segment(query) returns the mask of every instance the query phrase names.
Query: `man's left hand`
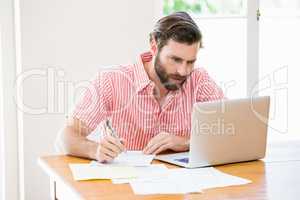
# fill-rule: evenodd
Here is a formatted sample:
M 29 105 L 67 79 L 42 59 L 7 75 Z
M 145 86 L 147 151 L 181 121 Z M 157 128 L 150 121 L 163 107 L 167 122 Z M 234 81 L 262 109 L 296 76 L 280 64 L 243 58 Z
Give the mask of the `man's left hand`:
M 166 132 L 161 132 L 150 140 L 146 147 L 143 151 L 146 154 L 157 154 L 168 149 L 179 152 L 183 151 L 187 151 L 189 148 L 189 139 L 185 137 L 176 136 Z

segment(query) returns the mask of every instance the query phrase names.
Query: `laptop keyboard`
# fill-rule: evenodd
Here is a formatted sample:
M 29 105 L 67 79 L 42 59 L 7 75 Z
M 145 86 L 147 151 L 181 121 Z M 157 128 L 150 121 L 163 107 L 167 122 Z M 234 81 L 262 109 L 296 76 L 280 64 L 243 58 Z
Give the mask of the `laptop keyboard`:
M 177 161 L 185 163 L 188 163 L 189 162 L 189 158 L 187 156 L 186 158 L 175 159 L 173 160 Z

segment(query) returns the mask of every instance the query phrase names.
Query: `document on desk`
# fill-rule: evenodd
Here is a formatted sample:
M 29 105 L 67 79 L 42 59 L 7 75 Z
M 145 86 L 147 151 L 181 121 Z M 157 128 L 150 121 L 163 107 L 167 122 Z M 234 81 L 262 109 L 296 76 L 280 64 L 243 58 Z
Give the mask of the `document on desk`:
M 137 173 L 137 177 L 135 178 L 122 178 L 112 179 L 112 182 L 115 184 L 121 184 L 130 183 L 130 181 L 132 181 L 137 178 L 137 179 L 145 181 L 149 180 L 153 180 L 158 178 L 162 178 L 166 177 L 168 169 L 164 164 L 153 164 L 149 166 L 136 167 Z
M 146 194 L 178 194 L 201 192 L 202 190 L 212 188 L 229 186 L 236 185 L 246 184 L 251 182 L 249 180 L 233 176 L 224 173 L 211 167 L 206 168 L 188 169 L 179 168 L 175 169 L 169 169 L 167 173 L 166 177 L 162 178 L 151 177 L 154 179 L 143 180 L 138 178 L 130 180 L 130 184 L 135 194 L 145 195 Z
M 146 155 L 141 152 L 143 151 L 125 151 L 127 152 L 123 152 L 116 157 L 113 162 L 105 164 L 104 165 L 113 164 L 114 165 L 118 165 L 137 166 L 149 166 L 154 158 L 156 156 L 154 155 Z M 100 140 L 105 136 L 101 133 L 105 132 L 105 121 L 104 121 L 100 123 L 99 124 L 96 129 L 89 134 L 86 138 L 91 141 L 98 142 L 102 141 Z M 103 165 L 103 164 L 99 163 L 99 165 Z M 95 164 L 94 161 L 93 164 Z
M 147 181 L 143 182 L 139 181 L 131 182 L 130 184 L 133 190 L 136 195 L 144 195 L 165 194 L 177 194 L 196 193 L 200 193 L 203 191 L 196 185 L 190 184 L 189 182 L 185 182 L 177 180 L 176 182 L 172 182 L 172 181 L 167 179 L 163 179 L 159 181 Z
M 135 168 L 134 167 L 126 166 L 93 166 L 88 163 L 84 163 L 86 164 L 69 164 L 69 166 L 72 172 L 74 180 L 80 181 L 81 180 L 105 179 L 126 178 L 133 178 L 137 177 L 137 172 Z
M 192 179 L 188 180 L 186 179 L 182 179 L 183 176 L 178 175 L 180 174 L 182 170 L 180 169 L 169 169 L 164 177 L 153 177 L 146 180 L 137 178 L 130 181 L 131 188 L 133 189 L 134 193 L 138 195 L 169 194 L 179 194 L 194 193 L 198 193 L 202 192 L 201 188 L 193 183 Z
M 206 174 L 205 172 L 201 172 L 201 168 L 195 169 L 194 168 L 192 173 L 191 171 L 191 176 L 194 177 L 195 181 L 194 183 L 199 185 L 200 186 L 202 190 L 213 188 L 231 186 L 238 185 L 242 185 L 246 184 L 251 183 L 251 181 L 247 179 L 242 178 L 225 173 L 222 172 L 212 167 L 210 167 L 211 168 L 208 168 Z
M 141 151 L 125 151 L 127 152 L 123 152 L 116 157 L 112 162 L 108 163 L 101 163 L 94 161 L 91 162 L 91 165 L 105 166 L 112 165 L 131 166 L 135 166 L 137 167 L 144 166 L 150 166 L 155 156 L 156 155 L 146 155 Z

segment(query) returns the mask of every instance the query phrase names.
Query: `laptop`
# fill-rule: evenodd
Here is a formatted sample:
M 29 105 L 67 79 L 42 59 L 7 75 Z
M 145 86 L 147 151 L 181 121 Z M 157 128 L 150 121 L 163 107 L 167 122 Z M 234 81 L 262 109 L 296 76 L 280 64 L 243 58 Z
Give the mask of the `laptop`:
M 155 159 L 163 161 L 187 168 L 193 168 L 217 165 L 261 159 L 265 156 L 270 99 L 269 95 L 268 96 L 256 97 L 240 99 L 214 101 L 212 102 L 199 102 L 194 104 L 192 114 L 191 126 L 190 147 L 189 152 L 185 152 L 168 154 L 157 155 Z

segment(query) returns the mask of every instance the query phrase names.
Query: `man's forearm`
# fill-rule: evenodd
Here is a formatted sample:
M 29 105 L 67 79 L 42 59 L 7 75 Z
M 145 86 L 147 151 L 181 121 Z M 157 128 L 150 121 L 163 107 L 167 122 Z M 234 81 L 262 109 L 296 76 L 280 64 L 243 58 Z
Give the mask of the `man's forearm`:
M 98 145 L 98 143 L 91 141 L 87 140 L 85 136 L 82 135 L 77 132 L 71 127 L 65 127 L 64 131 L 63 129 L 62 143 L 66 154 L 85 158 L 94 159 L 96 158 L 96 153 Z

